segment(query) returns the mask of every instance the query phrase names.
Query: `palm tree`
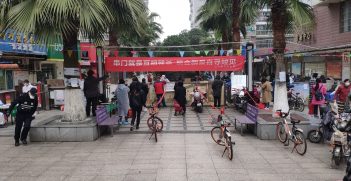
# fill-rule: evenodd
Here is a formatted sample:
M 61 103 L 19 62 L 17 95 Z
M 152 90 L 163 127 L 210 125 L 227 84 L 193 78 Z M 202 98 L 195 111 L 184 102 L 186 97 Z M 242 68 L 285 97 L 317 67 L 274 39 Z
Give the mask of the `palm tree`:
M 150 13 L 147 17 L 147 24 L 143 25 L 142 30 L 143 28 L 143 30 L 142 34 L 138 34 L 138 33 L 132 30 L 128 31 L 124 31 L 119 38 L 120 43 L 126 46 L 148 46 L 151 44 L 155 44 L 156 42 L 159 38 L 161 33 L 163 33 L 162 29 L 162 25 L 156 22 L 155 18 L 159 16 L 157 13 Z
M 109 24 L 113 23 L 112 15 L 109 8 L 103 0 L 28 0 L 24 0 L 12 7 L 9 12 L 6 24 L 6 28 L 10 28 L 19 32 L 35 34 L 40 42 L 47 43 L 62 41 L 63 45 L 64 64 L 64 68 L 70 68 L 77 69 L 79 64 L 78 59 L 78 35 L 80 34 L 84 37 L 94 40 L 96 44 L 101 44 L 105 33 Z M 65 119 L 75 121 L 85 120 L 85 107 L 83 102 L 84 96 L 80 89 L 70 89 L 66 88 L 65 93 Z
M 299 0 L 259 0 L 255 2 L 253 1 L 249 3 L 258 3 L 261 7 L 266 6 L 271 7 L 271 19 L 273 34 L 273 57 L 276 63 L 276 78 L 280 77 L 279 76 L 279 72 L 285 72 L 284 52 L 286 47 L 286 41 L 285 36 L 287 31 L 297 27 L 304 26 L 313 26 L 314 20 L 314 16 L 312 7 L 304 3 Z M 288 111 L 289 107 L 288 104 L 287 95 L 286 82 L 280 82 L 276 80 L 275 88 L 275 92 L 274 99 L 279 101 L 274 101 L 273 114 L 276 110 L 281 109 L 284 111 Z
M 219 31 L 222 37 L 222 42 L 228 42 L 235 37 L 236 37 L 233 42 L 240 42 L 240 31 L 245 37 L 246 35 L 246 31 L 245 27 L 251 24 L 257 17 L 258 7 L 253 8 L 255 4 L 243 3 L 240 4 L 240 9 L 250 10 L 248 11 L 240 11 L 238 15 L 234 15 L 240 20 L 234 20 L 237 22 L 241 22 L 240 24 L 236 23 L 234 24 L 239 25 L 239 28 L 235 27 L 239 32 L 238 32 L 234 31 L 233 26 L 233 16 L 234 11 L 232 6 L 233 2 L 232 0 L 207 0 L 205 4 L 200 8 L 198 16 L 196 18 L 197 21 L 201 21 L 200 25 L 204 30 L 209 31 Z M 234 49 L 240 49 L 240 43 L 236 43 L 232 45 Z M 228 49 L 228 44 L 223 44 L 222 49 Z M 235 13 L 239 12 L 236 9 Z M 233 34 L 235 32 L 235 36 Z
M 108 8 L 109 6 L 111 11 L 114 19 L 114 23 L 109 26 L 109 46 L 119 46 L 118 40 L 121 36 L 119 35 L 127 32 L 135 32 L 134 36 L 136 35 L 145 34 L 143 27 L 147 26 L 147 14 L 148 10 L 143 1 L 141 0 L 107 0 Z
M 241 5 L 241 0 L 232 0 L 232 31 L 233 37 L 232 35 L 233 41 L 234 42 L 240 42 L 240 23 Z M 235 50 L 240 49 L 240 43 L 234 43 L 233 45 L 233 49 Z

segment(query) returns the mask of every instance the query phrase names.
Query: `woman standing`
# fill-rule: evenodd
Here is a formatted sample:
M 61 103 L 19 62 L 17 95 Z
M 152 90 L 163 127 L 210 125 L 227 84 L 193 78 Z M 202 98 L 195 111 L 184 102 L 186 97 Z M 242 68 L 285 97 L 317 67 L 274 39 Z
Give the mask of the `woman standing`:
M 262 86 L 261 88 L 262 92 L 262 101 L 265 105 L 265 110 L 269 110 L 271 99 L 272 101 L 272 88 L 271 84 L 266 78 L 262 78 L 262 82 L 261 80 Z
M 314 113 L 315 117 L 319 117 L 320 115 L 320 107 L 325 104 L 326 87 L 322 82 L 320 78 L 316 79 L 316 83 L 312 88 L 312 102 L 311 102 L 314 107 Z
M 129 101 L 128 94 L 130 90 L 125 84 L 125 83 L 124 79 L 120 79 L 119 82 L 118 86 L 115 92 L 115 94 L 117 98 L 117 100 L 118 114 L 120 118 L 118 122 L 120 123 L 118 124 L 128 125 L 128 122 L 126 118 L 128 114 L 129 105 Z
M 178 84 L 176 88 L 175 89 L 174 99 L 177 101 L 182 108 L 183 110 L 183 114 L 182 112 L 183 116 L 186 112 L 186 90 L 184 86 L 183 87 L 183 82 L 179 82 L 176 84 Z

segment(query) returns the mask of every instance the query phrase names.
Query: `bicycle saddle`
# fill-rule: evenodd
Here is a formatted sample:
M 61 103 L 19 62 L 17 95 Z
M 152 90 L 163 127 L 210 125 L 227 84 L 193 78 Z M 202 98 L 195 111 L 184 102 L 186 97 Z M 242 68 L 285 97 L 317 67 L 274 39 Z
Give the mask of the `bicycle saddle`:
M 280 109 L 278 110 L 276 110 L 276 111 L 281 118 L 285 118 L 289 115 L 289 111 L 288 113 L 281 112 L 283 111 Z
M 296 93 L 296 95 L 299 95 L 301 93 Z
M 298 120 L 292 117 L 292 116 L 290 117 L 291 119 L 291 123 L 294 124 L 302 122 L 300 121 L 302 120 Z

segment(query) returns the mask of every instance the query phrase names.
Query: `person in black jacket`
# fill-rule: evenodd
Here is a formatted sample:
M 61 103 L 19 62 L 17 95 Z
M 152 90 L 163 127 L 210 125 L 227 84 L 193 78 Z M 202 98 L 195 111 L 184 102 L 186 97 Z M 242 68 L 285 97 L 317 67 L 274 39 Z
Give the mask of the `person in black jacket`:
M 140 119 L 140 117 L 143 105 L 145 101 L 144 100 L 144 93 L 142 89 L 136 88 L 138 89 L 134 89 L 134 91 L 130 93 L 129 103 L 133 113 L 132 121 L 131 122 L 131 126 L 130 130 L 133 131 L 133 127 L 135 122 L 135 119 L 137 119 L 136 125 L 136 129 L 139 129 Z
M 179 82 L 176 84 L 178 84 L 175 88 L 174 98 L 179 104 L 183 109 L 183 115 L 185 114 L 186 110 L 186 90 L 184 86 L 183 87 L 183 82 Z
M 92 112 L 93 116 L 96 116 L 96 107 L 98 103 L 99 92 L 99 88 L 98 87 L 99 81 L 101 81 L 107 78 L 106 76 L 99 78 L 97 78 L 93 76 L 94 74 L 93 70 L 89 70 L 87 73 L 88 75 L 84 82 L 84 89 L 83 89 L 85 97 L 86 97 L 86 113 L 87 117 L 89 117 L 91 112 L 90 109 L 92 106 Z
M 217 75 L 212 85 L 213 94 L 214 100 L 214 107 L 220 108 L 221 104 L 220 101 L 221 103 L 221 95 L 223 83 L 224 82 L 220 80 L 220 76 L 218 75 Z
M 142 80 L 141 87 L 142 91 L 143 89 L 144 95 L 144 101 L 143 106 L 146 107 L 147 96 L 149 92 L 149 88 L 147 82 L 146 84 L 146 80 L 144 77 Z
M 137 77 L 134 76 L 132 79 L 132 82 L 129 87 L 130 89 L 130 93 L 134 92 L 136 90 L 140 90 L 142 86 L 142 85 L 139 81 Z
M 36 88 L 31 88 L 28 93 L 23 94 L 14 101 L 11 104 L 7 113 L 9 116 L 11 112 L 16 105 L 17 105 L 17 110 L 15 130 L 15 137 L 14 135 L 15 142 L 15 146 L 19 146 L 19 139 L 25 146 L 27 143 L 26 139 L 31 126 L 31 122 L 34 118 L 33 115 L 35 112 L 37 108 L 38 102 L 37 92 Z M 23 129 L 22 131 L 22 127 L 23 125 Z

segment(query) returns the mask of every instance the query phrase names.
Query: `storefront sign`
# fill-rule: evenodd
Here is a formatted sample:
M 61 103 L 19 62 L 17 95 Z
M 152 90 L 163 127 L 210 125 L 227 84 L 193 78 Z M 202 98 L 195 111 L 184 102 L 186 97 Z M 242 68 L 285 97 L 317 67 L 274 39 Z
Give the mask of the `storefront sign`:
M 106 72 L 121 72 L 119 71 L 128 72 L 151 71 L 241 71 L 244 67 L 244 56 L 214 56 L 212 57 L 107 57 L 105 63 L 105 68 Z
M 47 54 L 47 50 L 46 46 L 42 45 L 36 44 L 34 35 L 32 34 L 25 34 L 16 32 L 11 30 L 8 30 L 4 33 L 0 33 L 0 51 L 5 52 L 9 52 L 27 54 L 41 55 L 45 55 Z
M 64 68 L 64 75 L 67 76 L 80 76 L 80 73 L 79 68 Z

